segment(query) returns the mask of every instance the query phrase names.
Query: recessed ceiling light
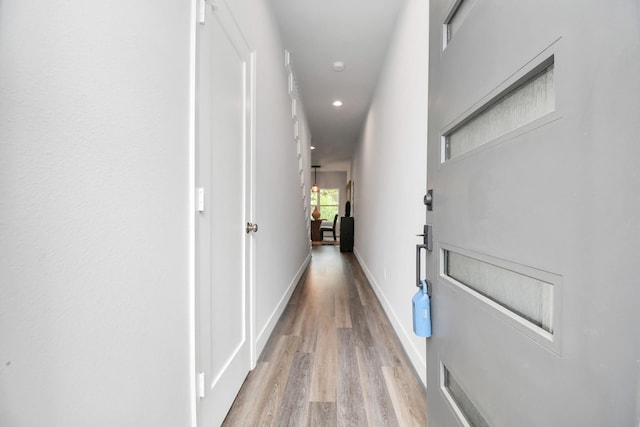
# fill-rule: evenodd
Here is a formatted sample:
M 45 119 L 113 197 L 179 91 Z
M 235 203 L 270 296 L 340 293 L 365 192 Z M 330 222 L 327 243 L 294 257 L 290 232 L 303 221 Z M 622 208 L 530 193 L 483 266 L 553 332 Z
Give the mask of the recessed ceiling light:
M 333 70 L 336 72 L 340 72 L 344 70 L 345 69 L 345 65 L 344 62 L 340 61 L 337 61 L 333 63 Z
M 338 100 L 336 100 L 333 102 L 333 106 L 338 107 L 342 106 L 343 105 L 342 101 Z
M 315 146 L 310 146 L 310 149 L 313 150 L 315 149 Z

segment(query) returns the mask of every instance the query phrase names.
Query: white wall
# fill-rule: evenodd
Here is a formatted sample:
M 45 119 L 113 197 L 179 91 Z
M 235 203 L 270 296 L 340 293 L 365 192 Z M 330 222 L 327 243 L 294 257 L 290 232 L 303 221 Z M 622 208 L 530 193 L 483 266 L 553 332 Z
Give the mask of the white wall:
M 0 426 L 186 426 L 190 421 L 189 382 L 188 217 L 189 3 L 182 0 L 94 2 L 75 0 L 36 3 L 17 0 L 2 0 L 0 12 Z
M 258 353 L 261 351 L 287 302 L 310 257 L 310 246 L 301 188 L 297 152 L 291 115 L 291 99 L 288 92 L 288 74 L 285 66 L 284 49 L 276 22 L 267 0 L 238 0 L 229 4 L 251 48 L 256 51 L 257 64 L 256 147 L 257 167 L 256 174 L 256 222 L 259 226 L 259 231 L 256 235 L 256 327 L 258 334 Z M 304 153 L 309 151 L 308 132 L 301 103 L 298 101 L 298 114 L 301 125 L 301 133 Z M 303 162 L 308 170 L 306 153 Z
M 426 341 L 414 336 L 412 329 L 411 299 L 417 290 L 415 283 L 415 245 L 422 241 L 415 235 L 421 233 L 425 218 L 425 208 L 422 201 L 426 186 L 428 47 L 428 10 L 426 1 L 409 0 L 399 19 L 396 33 L 390 45 L 385 66 L 380 78 L 353 163 L 352 176 L 354 187 L 355 253 L 366 272 L 418 373 L 425 382 L 426 375 Z

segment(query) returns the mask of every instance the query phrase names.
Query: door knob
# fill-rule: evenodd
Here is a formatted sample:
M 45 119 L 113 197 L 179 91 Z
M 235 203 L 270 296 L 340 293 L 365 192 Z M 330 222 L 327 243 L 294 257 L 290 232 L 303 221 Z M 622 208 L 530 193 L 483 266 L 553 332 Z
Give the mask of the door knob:
M 256 224 L 251 223 L 247 223 L 246 227 L 246 231 L 247 233 L 254 232 L 254 233 L 258 231 L 258 225 Z

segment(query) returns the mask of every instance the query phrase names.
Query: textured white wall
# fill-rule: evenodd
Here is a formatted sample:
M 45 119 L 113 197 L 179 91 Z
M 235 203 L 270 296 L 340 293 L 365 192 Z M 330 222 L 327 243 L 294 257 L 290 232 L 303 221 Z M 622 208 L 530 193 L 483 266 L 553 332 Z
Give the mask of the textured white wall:
M 189 3 L 181 0 L 88 2 L 76 0 L 37 3 L 18 0 L 3 0 L 0 4 L 0 426 L 184 426 L 189 424 L 188 256 L 188 159 Z
M 352 178 L 354 185 L 355 251 L 397 332 L 423 381 L 426 377 L 426 351 L 425 340 L 414 336 L 412 328 L 411 298 L 417 290 L 415 283 L 415 246 L 421 240 L 415 235 L 421 233 L 425 218 L 425 208 L 421 200 L 426 190 L 427 104 L 428 60 L 428 16 L 427 3 L 420 0 L 409 0 L 399 19 L 397 29 L 388 51 L 385 67 L 381 75 L 353 163 Z

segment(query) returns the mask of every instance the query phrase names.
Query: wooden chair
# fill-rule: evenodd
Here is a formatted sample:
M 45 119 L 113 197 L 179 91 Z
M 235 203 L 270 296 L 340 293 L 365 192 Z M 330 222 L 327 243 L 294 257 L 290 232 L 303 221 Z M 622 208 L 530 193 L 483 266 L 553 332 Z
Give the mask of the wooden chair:
M 331 231 L 333 234 L 333 238 L 335 242 L 337 240 L 336 235 L 336 225 L 338 217 L 338 214 L 336 214 L 333 221 L 333 225 L 334 226 L 330 227 L 325 226 L 320 228 L 321 238 L 320 240 L 324 240 L 324 232 L 327 231 Z

